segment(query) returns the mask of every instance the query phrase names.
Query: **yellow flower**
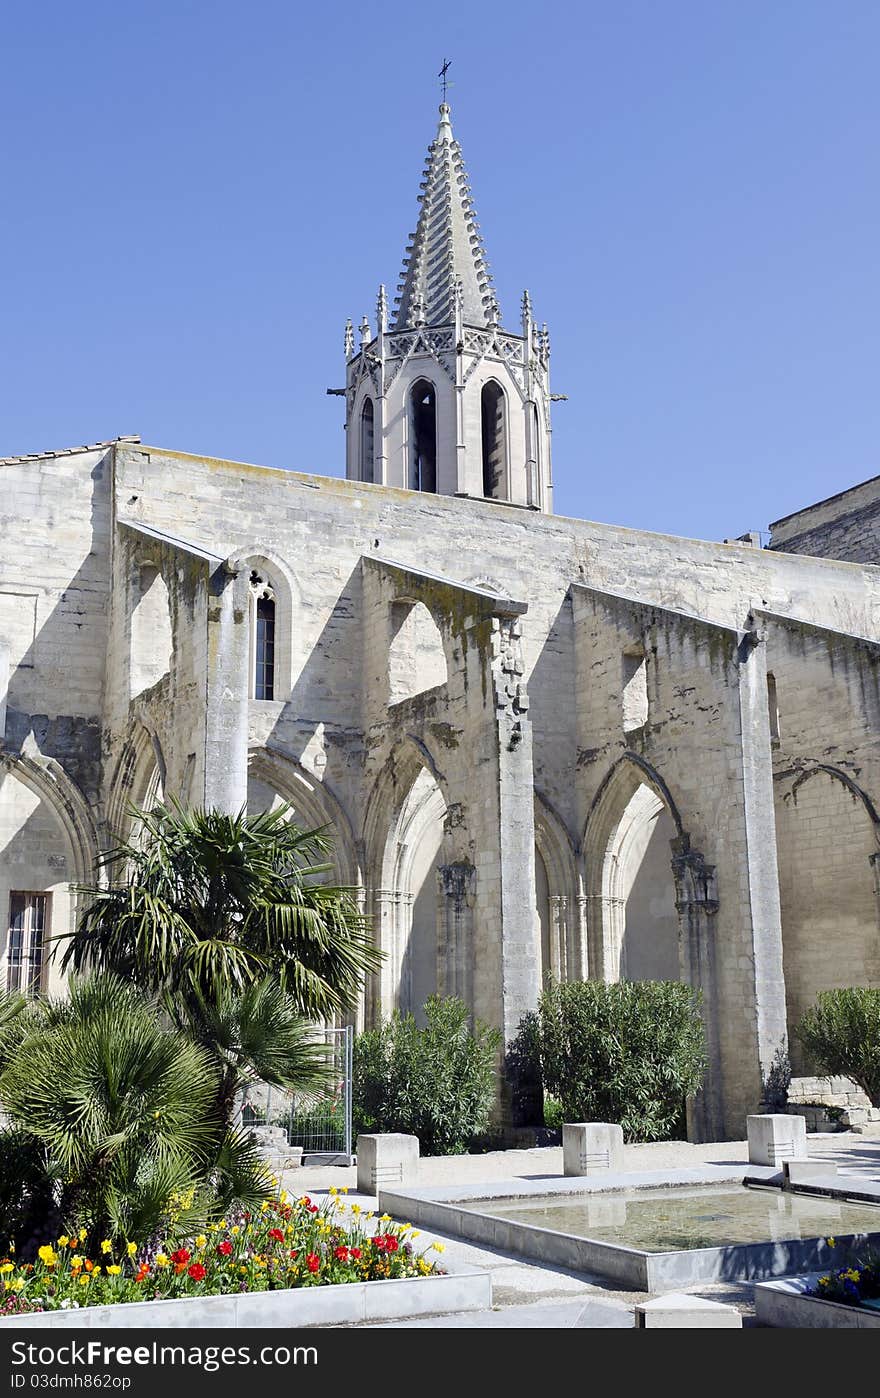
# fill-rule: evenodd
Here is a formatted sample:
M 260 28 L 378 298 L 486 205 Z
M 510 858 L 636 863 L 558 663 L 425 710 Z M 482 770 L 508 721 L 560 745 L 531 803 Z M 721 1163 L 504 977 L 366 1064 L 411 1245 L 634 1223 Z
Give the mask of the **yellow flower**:
M 269 1209 L 269 1202 L 264 1200 L 261 1205 L 261 1212 L 266 1213 Z
M 408 1223 L 405 1223 L 400 1226 L 399 1231 L 399 1236 L 403 1237 L 406 1233 L 410 1231 L 412 1227 L 412 1225 Z
M 106 1239 L 101 1242 L 101 1250 L 103 1254 L 111 1253 L 112 1249 L 112 1245 L 110 1240 Z
M 352 1213 L 356 1216 L 362 1212 L 361 1207 L 358 1203 L 354 1202 L 351 1205 L 351 1209 Z
M 218 1225 L 219 1228 L 224 1230 L 228 1227 L 226 1219 L 221 1219 Z
M 137 1250 L 137 1244 L 131 1241 L 127 1243 L 127 1252 L 130 1257 L 132 1257 L 136 1254 Z
M 391 1215 L 385 1213 L 380 1216 L 380 1222 L 391 1222 Z
M 826 1238 L 827 1245 L 832 1248 L 836 1246 L 836 1242 L 834 1237 L 830 1236 Z
M 95 1265 L 92 1271 L 92 1276 L 97 1276 L 101 1273 L 102 1269 L 100 1265 Z
M 237 1236 L 240 1231 L 240 1225 L 233 1225 L 230 1231 L 233 1236 Z
M 331 1186 L 328 1192 L 330 1196 L 336 1196 L 339 1192 L 337 1186 Z
M 14 1271 L 14 1264 L 10 1262 L 7 1262 L 0 1265 L 0 1274 L 7 1274 L 10 1272 Z
M 346 1195 L 349 1191 L 350 1186 L 343 1186 L 341 1192 Z
M 89 1274 L 85 1273 L 79 1277 L 79 1286 L 86 1286 L 89 1282 Z
M 78 1236 L 80 1242 L 85 1241 L 87 1235 L 87 1231 L 84 1227 L 80 1229 Z
M 169 1265 L 170 1259 L 164 1252 L 158 1252 L 155 1259 L 157 1267 L 163 1268 Z
M 411 1234 L 411 1238 L 414 1239 L 420 1236 L 420 1230 L 412 1230 Z
M 47 1244 L 39 1248 L 38 1253 L 39 1258 L 48 1266 L 53 1266 L 58 1258 L 52 1246 Z
M 66 1247 L 70 1241 L 69 1237 L 66 1235 L 61 1235 L 58 1239 L 58 1245 L 61 1247 Z
M 109 1265 L 107 1268 L 108 1275 L 119 1275 L 122 1269 L 119 1265 L 113 1264 L 115 1265 Z
M 195 1244 L 197 1248 L 202 1249 L 207 1245 L 208 1240 L 205 1234 L 200 1234 L 195 1239 Z
M 23 1278 L 14 1278 L 4 1282 L 4 1289 L 13 1291 L 14 1292 L 20 1292 L 23 1288 L 25 1284 Z
M 445 1244 L 434 1241 L 431 1246 L 433 1249 L 439 1253 L 443 1253 L 445 1250 Z

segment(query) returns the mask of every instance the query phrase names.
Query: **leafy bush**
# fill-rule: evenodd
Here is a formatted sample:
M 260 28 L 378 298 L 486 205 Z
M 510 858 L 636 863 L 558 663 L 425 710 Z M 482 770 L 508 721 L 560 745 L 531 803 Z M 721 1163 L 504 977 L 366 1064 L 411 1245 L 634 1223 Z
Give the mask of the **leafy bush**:
M 359 1035 L 354 1045 L 354 1119 L 356 1132 L 404 1132 L 418 1136 L 423 1154 L 433 1155 L 462 1153 L 473 1138 L 487 1131 L 495 1092 L 496 1060 L 501 1041 L 499 1032 L 477 1021 L 472 1033 L 469 1028 L 467 1007 L 456 997 L 431 997 L 425 1006 L 427 1026 L 420 1030 L 413 1016 L 396 1014 L 380 1027 Z
M 544 1125 L 549 1130 L 561 1131 L 565 1118 L 562 1103 L 556 1098 L 548 1094 L 545 1098 L 543 1111 Z
M 819 1073 L 848 1077 L 861 1087 L 875 1107 L 880 1106 L 880 989 L 862 988 L 847 988 L 821 992 L 814 1007 L 805 1013 L 794 1031 Z
M 607 1121 L 621 1124 L 627 1141 L 668 1139 L 682 1130 L 685 1098 L 700 1089 L 706 1065 L 705 1037 L 697 993 L 679 982 L 623 982 L 612 984 L 588 981 L 560 984 L 551 982 L 542 994 L 539 1009 L 539 1044 L 544 1089 L 561 1103 L 563 1121 Z

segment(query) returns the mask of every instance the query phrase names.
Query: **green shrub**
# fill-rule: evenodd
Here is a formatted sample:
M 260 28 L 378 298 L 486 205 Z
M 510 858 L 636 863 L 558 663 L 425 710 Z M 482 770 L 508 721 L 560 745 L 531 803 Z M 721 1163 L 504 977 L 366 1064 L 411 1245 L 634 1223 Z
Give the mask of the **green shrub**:
M 795 1033 L 819 1073 L 846 1077 L 856 1082 L 868 1096 L 873 1106 L 880 1107 L 880 989 L 862 988 L 847 988 L 821 992 L 814 1007 L 806 1012 L 796 1026 Z
M 545 1098 L 543 1111 L 544 1125 L 548 1130 L 561 1131 L 565 1118 L 562 1103 L 556 1098 L 548 1094 Z
M 705 1037 L 697 993 L 679 982 L 623 982 L 612 984 L 590 981 L 560 984 L 551 982 L 541 996 L 539 1011 L 539 1043 L 544 1090 L 560 1101 L 563 1121 L 607 1121 L 621 1124 L 627 1141 L 668 1139 L 683 1131 L 685 1098 L 700 1089 L 706 1065 Z
M 501 1040 L 499 1032 L 477 1021 L 471 1033 L 467 1007 L 456 997 L 430 997 L 425 1007 L 427 1026 L 420 1030 L 411 1014 L 394 1014 L 388 1022 L 357 1037 L 354 1048 L 354 1120 L 356 1132 L 402 1132 L 417 1135 L 425 1155 L 455 1154 L 465 1151 L 472 1140 L 487 1131 L 495 1095 L 496 1062 Z

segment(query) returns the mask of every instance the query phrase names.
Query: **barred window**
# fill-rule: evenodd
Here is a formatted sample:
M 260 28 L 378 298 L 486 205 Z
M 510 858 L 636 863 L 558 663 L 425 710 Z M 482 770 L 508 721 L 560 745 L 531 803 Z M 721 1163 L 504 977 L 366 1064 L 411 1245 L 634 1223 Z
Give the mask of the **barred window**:
M 12 891 L 10 897 L 10 907 L 6 957 L 6 988 L 10 991 L 18 991 L 30 995 L 37 995 L 42 987 L 44 956 L 47 926 L 49 894 Z

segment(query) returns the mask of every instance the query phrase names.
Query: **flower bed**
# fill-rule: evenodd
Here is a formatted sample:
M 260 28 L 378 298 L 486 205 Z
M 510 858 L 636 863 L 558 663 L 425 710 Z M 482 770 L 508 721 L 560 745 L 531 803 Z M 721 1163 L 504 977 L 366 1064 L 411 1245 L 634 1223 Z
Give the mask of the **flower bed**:
M 210 1225 L 206 1232 L 191 1238 L 164 1239 L 160 1244 L 141 1247 L 134 1240 L 118 1246 L 107 1238 L 91 1249 L 85 1248 L 86 1232 L 64 1233 L 53 1243 L 41 1246 L 35 1260 L 18 1264 L 11 1256 L 0 1262 L 3 1291 L 0 1317 L 11 1318 L 38 1312 L 70 1310 L 123 1303 L 237 1295 L 443 1275 L 431 1254 L 443 1252 L 443 1245 L 435 1242 L 422 1251 L 415 1244 L 419 1234 L 408 1224 L 394 1224 L 387 1214 L 378 1218 L 333 1191 L 320 1207 L 306 1195 L 292 1202 L 285 1193 L 253 1214 L 245 1212 Z
M 839 1328 L 880 1329 L 880 1258 L 871 1255 L 853 1265 L 841 1266 L 823 1274 L 812 1274 L 755 1286 L 756 1317 L 762 1324 L 797 1328 Z

